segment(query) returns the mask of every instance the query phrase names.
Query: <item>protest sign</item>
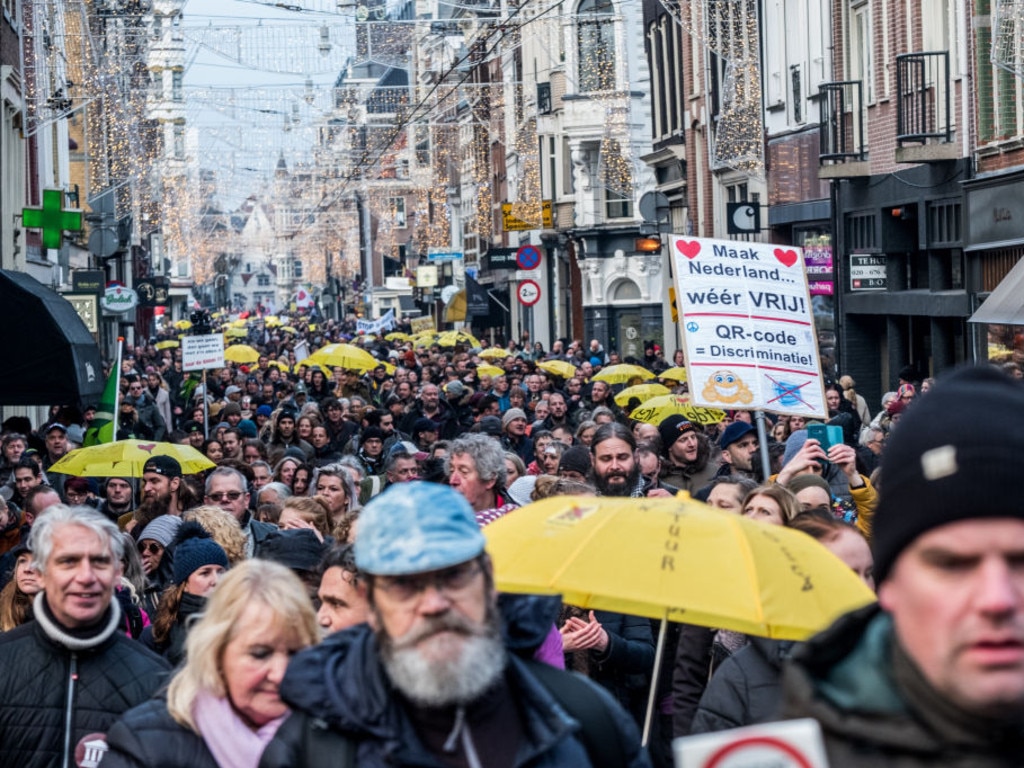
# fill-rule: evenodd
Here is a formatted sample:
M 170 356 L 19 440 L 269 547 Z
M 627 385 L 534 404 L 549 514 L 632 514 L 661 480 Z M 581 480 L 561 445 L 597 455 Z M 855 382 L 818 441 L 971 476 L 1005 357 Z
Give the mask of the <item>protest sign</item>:
M 683 332 L 691 399 L 695 405 L 731 409 L 759 409 L 806 416 L 826 416 L 823 387 L 810 299 L 801 249 L 789 246 L 674 236 L 671 243 L 681 328 Z

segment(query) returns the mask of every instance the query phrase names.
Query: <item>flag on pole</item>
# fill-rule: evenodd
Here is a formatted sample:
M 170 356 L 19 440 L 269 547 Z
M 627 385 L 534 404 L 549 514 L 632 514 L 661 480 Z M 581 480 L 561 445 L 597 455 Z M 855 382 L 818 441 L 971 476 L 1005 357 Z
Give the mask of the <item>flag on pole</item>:
M 117 422 L 119 392 L 119 382 L 121 367 L 121 351 L 123 339 L 118 338 L 116 359 L 107 382 L 102 398 L 93 420 L 84 437 L 83 446 L 114 442 Z

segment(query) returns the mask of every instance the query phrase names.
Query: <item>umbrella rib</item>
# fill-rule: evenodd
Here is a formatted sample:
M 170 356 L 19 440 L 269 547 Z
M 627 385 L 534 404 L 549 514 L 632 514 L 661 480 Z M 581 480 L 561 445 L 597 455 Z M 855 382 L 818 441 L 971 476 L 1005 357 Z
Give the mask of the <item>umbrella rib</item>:
M 554 587 L 579 554 L 585 549 L 590 541 L 594 539 L 597 535 L 611 520 L 611 516 L 606 516 L 605 519 L 595 522 L 594 526 L 591 532 L 579 542 L 577 546 L 565 557 L 561 566 L 553 572 L 549 587 L 550 586 Z

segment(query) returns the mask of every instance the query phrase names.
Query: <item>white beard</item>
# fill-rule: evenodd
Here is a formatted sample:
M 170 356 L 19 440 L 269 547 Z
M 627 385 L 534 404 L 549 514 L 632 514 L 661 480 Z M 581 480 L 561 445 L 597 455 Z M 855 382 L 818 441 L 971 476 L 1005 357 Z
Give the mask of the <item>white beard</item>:
M 396 641 L 381 637 L 382 661 L 385 669 L 394 686 L 411 701 L 422 706 L 437 707 L 468 704 L 478 698 L 500 678 L 506 663 L 505 648 L 498 633 L 475 634 L 469 635 L 453 631 L 435 633 L 410 647 L 402 647 L 404 638 Z

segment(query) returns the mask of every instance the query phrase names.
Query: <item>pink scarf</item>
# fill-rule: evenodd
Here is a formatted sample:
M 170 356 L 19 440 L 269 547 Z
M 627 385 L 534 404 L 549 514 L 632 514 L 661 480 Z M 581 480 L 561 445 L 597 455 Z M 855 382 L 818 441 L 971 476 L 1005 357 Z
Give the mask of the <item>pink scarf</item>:
M 255 731 L 243 722 L 234 710 L 227 698 L 220 698 L 201 690 L 193 703 L 192 715 L 200 734 L 220 768 L 257 768 L 263 752 L 288 714 L 270 721 Z

